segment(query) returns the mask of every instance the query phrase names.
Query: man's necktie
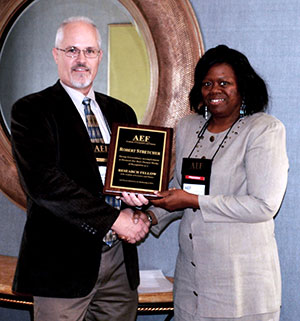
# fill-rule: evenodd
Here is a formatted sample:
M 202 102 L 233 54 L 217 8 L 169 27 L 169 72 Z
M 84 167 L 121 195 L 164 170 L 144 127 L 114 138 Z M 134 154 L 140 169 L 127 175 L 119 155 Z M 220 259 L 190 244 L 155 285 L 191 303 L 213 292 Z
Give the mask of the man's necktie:
M 101 132 L 96 118 L 94 114 L 91 109 L 90 102 L 91 98 L 85 97 L 83 101 L 85 116 L 86 117 L 87 129 L 92 143 L 100 143 L 104 144 L 104 142 L 103 137 Z
M 90 138 L 91 142 L 94 143 L 105 144 L 103 138 L 102 134 L 95 116 L 91 109 L 90 102 L 91 98 L 85 97 L 83 101 L 85 116 L 86 118 L 87 128 Z M 117 240 L 117 236 L 111 229 L 105 236 L 103 240 L 104 242 L 110 246 L 111 246 L 113 242 Z M 118 209 L 120 209 L 121 201 L 112 196 L 106 196 L 105 199 L 106 203 Z

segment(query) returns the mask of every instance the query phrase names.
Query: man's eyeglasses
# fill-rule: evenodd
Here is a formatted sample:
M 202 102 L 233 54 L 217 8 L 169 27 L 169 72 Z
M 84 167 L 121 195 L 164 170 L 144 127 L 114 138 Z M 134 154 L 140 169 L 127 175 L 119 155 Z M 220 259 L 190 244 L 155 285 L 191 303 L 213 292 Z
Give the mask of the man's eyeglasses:
M 90 48 L 83 49 L 81 50 L 76 47 L 69 47 L 65 49 L 57 48 L 55 49 L 65 52 L 66 57 L 76 58 L 79 56 L 81 51 L 83 52 L 85 57 L 88 58 L 95 58 L 100 54 L 101 50 L 94 48 Z

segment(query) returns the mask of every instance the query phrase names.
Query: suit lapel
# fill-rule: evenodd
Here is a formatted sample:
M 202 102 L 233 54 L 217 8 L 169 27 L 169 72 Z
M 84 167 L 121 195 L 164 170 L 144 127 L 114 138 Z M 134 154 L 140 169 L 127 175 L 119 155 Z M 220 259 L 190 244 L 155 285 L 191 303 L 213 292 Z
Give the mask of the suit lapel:
M 74 137 L 80 136 L 80 140 L 76 141 L 75 145 L 81 141 L 81 147 L 83 152 L 86 156 L 90 158 L 90 165 L 92 165 L 94 169 L 96 176 L 99 176 L 99 179 L 102 183 L 97 165 L 94 154 L 93 147 L 90 141 L 90 138 L 80 115 L 75 105 L 70 97 L 58 81 L 52 88 L 53 97 L 53 108 L 56 119 L 61 119 L 60 124 L 63 124 L 64 130 L 74 133 Z
M 111 130 L 113 119 L 113 115 L 111 115 L 111 111 L 108 105 L 108 102 L 106 97 L 99 94 L 100 93 L 95 93 L 96 100 L 110 128 L 110 130 Z
M 88 133 L 80 115 L 76 107 L 73 103 L 72 99 L 70 97 L 61 85 L 59 81 L 53 86 L 53 93 L 54 101 L 53 106 L 58 117 L 65 119 L 66 123 L 66 128 L 68 123 L 72 125 L 73 129 L 77 132 L 83 137 L 85 136 L 86 138 L 87 145 L 90 145 L 90 139 Z

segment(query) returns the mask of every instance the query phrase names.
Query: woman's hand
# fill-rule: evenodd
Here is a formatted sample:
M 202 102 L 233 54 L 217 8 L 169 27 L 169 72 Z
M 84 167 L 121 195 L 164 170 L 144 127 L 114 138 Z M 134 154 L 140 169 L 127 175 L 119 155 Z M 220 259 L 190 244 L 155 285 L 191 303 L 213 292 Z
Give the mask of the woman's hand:
M 122 195 L 121 200 L 127 204 L 127 205 L 135 207 L 140 207 L 149 203 L 149 200 L 142 195 L 143 194 L 138 194 L 132 193 L 122 192 Z
M 161 198 L 156 199 L 151 201 L 155 206 L 163 208 L 169 211 L 173 211 L 188 208 L 194 208 L 198 209 L 199 207 L 198 201 L 198 197 L 197 195 L 188 193 L 180 189 L 178 189 L 172 188 L 167 191 L 161 192 L 156 192 L 155 194 Z

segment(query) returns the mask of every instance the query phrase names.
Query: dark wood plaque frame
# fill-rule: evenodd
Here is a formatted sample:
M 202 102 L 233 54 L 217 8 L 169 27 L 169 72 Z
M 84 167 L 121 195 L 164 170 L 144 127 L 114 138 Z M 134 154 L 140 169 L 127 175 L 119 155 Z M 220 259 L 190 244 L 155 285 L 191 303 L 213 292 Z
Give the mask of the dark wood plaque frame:
M 170 168 L 170 163 L 172 147 L 173 130 L 172 128 L 144 125 L 139 125 L 121 124 L 113 123 L 112 132 L 107 164 L 106 178 L 103 193 L 113 195 L 120 195 L 123 191 L 143 194 L 148 198 L 153 198 L 158 197 L 153 193 L 156 191 L 163 191 L 168 188 Z M 153 164 L 149 163 L 150 158 Z M 144 187 L 141 180 L 144 180 Z M 123 179 L 124 183 L 119 182 Z M 146 137 L 150 138 L 148 142 Z M 130 178 L 130 181 L 125 181 Z

